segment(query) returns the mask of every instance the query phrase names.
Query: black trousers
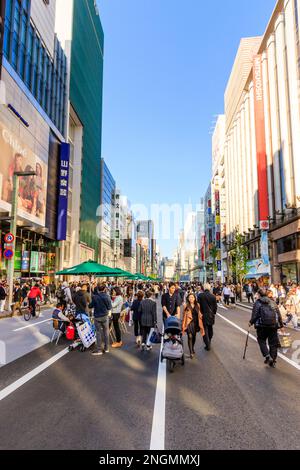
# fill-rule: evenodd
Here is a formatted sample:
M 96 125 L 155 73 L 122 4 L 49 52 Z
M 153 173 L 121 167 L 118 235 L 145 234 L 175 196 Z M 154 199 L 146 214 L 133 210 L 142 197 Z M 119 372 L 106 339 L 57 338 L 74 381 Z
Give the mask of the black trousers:
M 253 293 L 249 293 L 251 294 L 247 294 L 248 303 L 250 303 L 250 298 L 252 301 L 253 304 L 254 302 L 254 298 Z
M 120 317 L 120 313 L 116 314 L 113 314 L 113 324 L 115 332 L 116 338 L 116 342 L 119 343 L 121 342 L 121 332 L 119 322 Z
M 142 335 L 142 344 L 146 344 L 148 335 L 149 335 L 151 329 L 152 328 L 147 326 L 143 326 L 141 327 Z
M 230 300 L 230 296 L 228 295 L 224 295 L 224 303 L 229 306 Z
M 210 348 L 212 339 L 213 337 L 213 325 L 210 325 L 204 324 L 205 335 L 203 338 L 203 340 L 207 348 Z
M 190 353 L 191 354 L 195 353 L 194 352 L 195 345 L 196 341 L 196 334 L 198 334 L 194 331 L 195 332 L 188 332 L 188 345 Z
M 257 332 L 258 343 L 263 357 L 271 356 L 271 358 L 275 361 L 277 357 L 278 350 L 279 344 L 278 332 L 277 328 L 272 328 L 266 327 L 262 328 L 258 327 Z M 268 341 L 268 346 L 267 344 Z
M 34 298 L 29 298 L 29 305 L 32 309 L 31 314 L 32 312 L 32 317 L 35 317 L 36 315 L 36 299 Z
M 134 320 L 134 331 L 135 337 L 141 336 L 142 334 L 141 329 L 142 329 L 140 320 Z

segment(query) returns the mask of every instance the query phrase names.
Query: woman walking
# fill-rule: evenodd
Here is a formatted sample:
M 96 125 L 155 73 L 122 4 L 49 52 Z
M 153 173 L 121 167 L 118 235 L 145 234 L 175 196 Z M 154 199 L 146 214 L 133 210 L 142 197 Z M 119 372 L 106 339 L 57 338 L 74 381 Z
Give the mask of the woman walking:
M 199 304 L 197 302 L 195 294 L 191 293 L 188 297 L 185 305 L 184 306 L 183 323 L 182 328 L 184 333 L 186 332 L 188 336 L 188 343 L 190 354 L 192 360 L 195 354 L 195 350 L 196 336 L 199 331 L 204 338 L 205 332 L 202 319 L 202 316 Z
M 142 301 L 144 297 L 144 293 L 142 291 L 138 291 L 136 298 L 133 302 L 131 308 L 132 315 L 132 319 L 134 323 L 134 332 L 136 340 L 136 343 L 138 347 L 141 345 L 142 338 L 141 321 L 141 315 L 140 306 Z
M 111 294 L 112 306 L 112 312 L 113 324 L 115 332 L 116 338 L 116 342 L 112 344 L 112 348 L 118 348 L 122 347 L 123 343 L 122 344 L 121 332 L 119 322 L 122 309 L 123 305 L 123 299 L 121 290 L 118 286 L 112 290 Z

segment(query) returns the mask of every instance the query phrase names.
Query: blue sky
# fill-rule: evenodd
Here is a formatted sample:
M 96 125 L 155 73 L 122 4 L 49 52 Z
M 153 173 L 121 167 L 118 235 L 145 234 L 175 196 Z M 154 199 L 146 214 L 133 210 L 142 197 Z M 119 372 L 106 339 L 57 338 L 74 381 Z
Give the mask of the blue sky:
M 98 0 L 105 37 L 104 94 L 103 121 L 103 140 L 102 153 L 118 185 L 131 202 L 149 205 L 153 203 L 197 203 L 205 193 L 211 174 L 211 138 L 210 131 L 216 115 L 223 112 L 224 91 L 241 37 L 261 35 L 265 30 L 275 4 L 275 0 L 216 0 L 212 1 L 194 0 Z M 164 255 L 172 255 L 176 241 L 160 241 Z

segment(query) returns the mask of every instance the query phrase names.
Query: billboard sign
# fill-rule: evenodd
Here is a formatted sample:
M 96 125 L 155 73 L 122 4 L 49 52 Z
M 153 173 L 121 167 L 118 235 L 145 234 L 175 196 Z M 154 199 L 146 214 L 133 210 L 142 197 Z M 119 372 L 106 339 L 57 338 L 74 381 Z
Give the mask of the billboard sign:
M 14 134 L 4 125 L 0 122 L 0 146 L 1 150 L 0 167 L 0 207 L 9 213 L 11 210 L 11 205 L 13 189 L 13 175 L 15 171 L 35 171 L 37 176 L 23 176 L 19 177 L 18 205 L 18 212 L 20 216 L 41 226 L 45 226 L 46 203 L 47 181 L 47 165 L 36 155 Z

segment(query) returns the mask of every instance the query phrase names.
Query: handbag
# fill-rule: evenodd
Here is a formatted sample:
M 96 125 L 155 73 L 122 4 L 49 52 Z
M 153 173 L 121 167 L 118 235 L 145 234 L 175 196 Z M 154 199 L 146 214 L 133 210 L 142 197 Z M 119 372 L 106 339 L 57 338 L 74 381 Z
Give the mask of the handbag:
M 160 333 L 157 328 L 152 328 L 150 332 L 148 341 L 147 342 L 147 346 L 149 341 L 150 345 L 152 344 L 159 344 L 161 343 L 161 339 L 162 335 Z

